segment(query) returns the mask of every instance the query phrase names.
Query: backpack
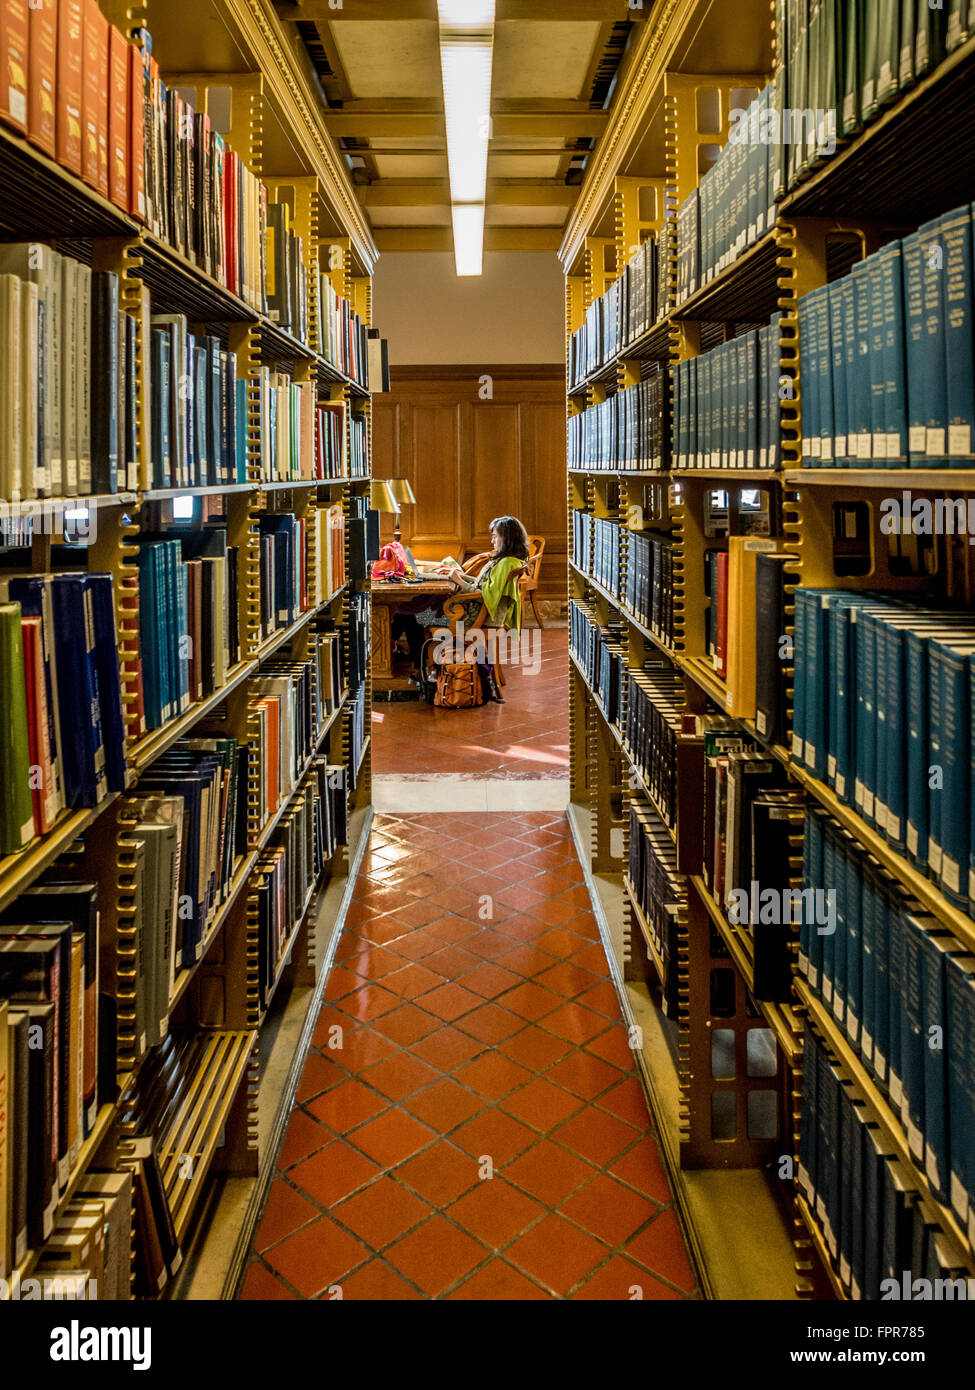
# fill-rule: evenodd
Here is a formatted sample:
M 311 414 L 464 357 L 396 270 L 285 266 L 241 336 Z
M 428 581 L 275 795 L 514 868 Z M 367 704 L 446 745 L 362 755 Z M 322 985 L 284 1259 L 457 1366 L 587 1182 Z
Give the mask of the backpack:
M 443 708 L 462 709 L 481 707 L 485 701 L 479 668 L 475 663 L 445 663 L 438 668 L 434 705 Z
M 428 639 L 421 654 L 420 667 L 420 689 L 422 698 L 437 707 L 457 709 L 481 707 L 484 703 L 485 697 L 479 667 L 474 663 L 450 663 L 438 664 L 433 661 L 431 651 L 436 645 L 434 639 Z

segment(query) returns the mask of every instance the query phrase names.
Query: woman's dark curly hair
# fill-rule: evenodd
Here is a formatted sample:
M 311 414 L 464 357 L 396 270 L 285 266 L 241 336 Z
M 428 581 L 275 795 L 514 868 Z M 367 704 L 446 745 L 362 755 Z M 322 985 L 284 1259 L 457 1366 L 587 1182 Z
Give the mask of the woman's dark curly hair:
M 493 556 L 496 561 L 510 556 L 526 561 L 530 556 L 530 549 L 527 531 L 521 521 L 511 516 L 502 516 L 491 521 L 489 530 L 499 532 L 500 543 Z

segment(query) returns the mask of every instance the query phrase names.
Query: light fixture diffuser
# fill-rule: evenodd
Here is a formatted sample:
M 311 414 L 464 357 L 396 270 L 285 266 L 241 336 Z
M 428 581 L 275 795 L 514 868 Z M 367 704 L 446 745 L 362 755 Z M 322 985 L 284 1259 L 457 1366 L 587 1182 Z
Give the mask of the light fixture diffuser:
M 491 87 L 495 8 L 494 0 L 438 0 L 447 152 L 457 275 L 480 275 L 482 270 L 488 152 L 491 132 Z

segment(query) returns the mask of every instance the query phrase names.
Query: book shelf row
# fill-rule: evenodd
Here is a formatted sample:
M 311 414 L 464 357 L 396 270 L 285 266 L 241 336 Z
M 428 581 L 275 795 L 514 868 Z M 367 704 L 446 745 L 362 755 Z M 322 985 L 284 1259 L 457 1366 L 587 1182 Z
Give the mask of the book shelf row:
M 678 1166 L 764 1168 L 794 1142 L 797 1294 L 879 1299 L 882 1279 L 966 1277 L 975 1267 L 969 1220 L 975 1078 L 968 1069 L 971 979 L 953 974 L 971 953 L 968 628 L 970 620 L 964 493 L 971 488 L 973 270 L 968 176 L 924 163 L 922 134 L 945 110 L 975 55 L 964 14 L 867 1 L 844 32 L 840 6 L 774 6 L 772 43 L 746 77 L 655 72 L 663 100 L 664 168 L 623 166 L 608 187 L 616 237 L 586 235 L 580 223 L 566 240 L 573 798 L 590 809 L 589 869 L 621 879 L 626 973 L 674 1026 Z M 772 1042 L 772 1119 L 750 1056 L 758 1023 Z M 896 487 L 922 494 L 931 514 L 960 524 L 914 524 L 910 495 L 896 495 L 897 525 L 889 524 Z M 802 94 L 807 126 L 795 139 L 774 132 Z M 672 21 L 694 30 L 719 22 L 689 3 Z M 877 976 L 879 920 L 901 934 L 879 948 L 897 967 Z M 895 1081 L 876 1075 L 881 1060 L 897 1053 Z M 658 372 L 669 383 L 663 402 L 647 389 Z M 811 859 L 817 826 L 830 858 Z M 768 1220 L 780 1209 L 769 1180 Z M 717 96 L 717 123 L 700 113 Z M 693 1188 L 680 1197 L 693 1222 Z
M 154 1298 L 173 1291 L 213 1172 L 257 1178 L 269 1159 L 256 1120 L 262 1082 L 258 1059 L 269 1019 L 320 994 L 324 942 L 335 924 L 319 912 L 322 891 L 345 880 L 369 815 L 370 610 L 368 571 L 378 529 L 368 505 L 370 389 L 383 389 L 384 346 L 370 326 L 370 282 L 360 232 L 334 213 L 348 200 L 302 163 L 318 132 L 294 131 L 295 177 L 263 178 L 258 130 L 265 101 L 260 77 L 162 81 L 180 62 L 156 52 L 147 29 L 122 35 L 101 17 L 132 23 L 111 1 L 67 0 L 38 9 L 15 2 L 0 8 L 0 48 L 7 54 L 21 18 L 27 21 L 27 69 L 53 63 L 55 108 L 49 144 L 11 87 L 0 96 L 0 174 L 9 193 L 0 216 L 5 391 L 0 474 L 5 570 L 2 680 L 8 768 L 41 772 L 36 785 L 8 776 L 0 880 L 4 977 L 0 992 L 0 1278 L 9 1297 L 30 1296 L 28 1281 L 61 1271 L 87 1287 L 87 1297 Z M 59 114 L 78 79 L 85 118 L 80 166 Z M 99 158 L 102 118 L 115 166 L 106 187 Z M 213 86 L 229 94 L 230 120 L 217 122 Z M 37 1024 L 46 1046 L 25 1046 L 25 1029 Z M 98 89 L 103 40 L 110 67 Z

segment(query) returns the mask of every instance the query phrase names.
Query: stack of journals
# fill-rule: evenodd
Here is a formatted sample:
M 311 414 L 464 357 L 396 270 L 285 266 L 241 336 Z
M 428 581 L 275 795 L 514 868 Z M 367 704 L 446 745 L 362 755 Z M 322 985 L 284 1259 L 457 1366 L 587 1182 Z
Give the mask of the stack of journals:
M 180 89 L 166 86 L 160 77 L 158 64 L 151 53 L 151 37 L 142 29 L 142 117 L 145 175 L 145 218 L 150 230 L 261 314 L 265 309 L 267 191 L 214 127 L 208 114 L 198 113 Z
M 266 305 L 268 318 L 300 341 L 307 342 L 309 337 L 309 272 L 304 263 L 302 239 L 291 230 L 289 206 L 284 203 L 272 203 L 267 206 L 266 287 Z
M 125 783 L 125 744 L 112 577 L 106 574 L 19 575 L 2 581 L 0 610 L 0 678 L 6 715 L 3 724 L 3 794 L 0 798 L 0 853 L 14 853 L 28 844 L 35 834 L 47 832 L 62 809 L 95 806 L 108 793 L 121 791 Z
M 237 375 L 237 354 L 224 350 L 217 335 L 198 337 L 189 331 L 186 315 L 151 316 L 150 431 L 153 487 L 162 488 L 235 484 L 247 481 L 247 380 Z
M 307 573 L 307 525 L 304 519 L 290 514 L 264 516 L 260 517 L 260 558 L 261 630 L 262 640 L 295 622 L 299 614 L 309 608 Z
M 261 1009 L 265 1009 L 290 948 L 291 938 L 327 865 L 347 836 L 346 768 L 328 766 L 324 758 L 318 758 L 290 808 L 278 826 L 271 846 L 260 856 L 251 892 L 256 900 L 259 931 L 258 958 L 259 975 L 258 986 Z
M 369 473 L 368 434 L 368 424 L 365 416 L 351 413 L 348 418 L 349 453 L 349 476 L 356 478 L 367 477 Z
M 256 766 L 259 771 L 257 792 L 258 818 L 261 825 L 269 821 L 294 789 L 319 741 L 324 717 L 315 695 L 315 662 L 310 658 L 302 662 L 281 661 L 267 664 L 261 675 L 253 678 L 247 684 L 249 710 L 256 729 Z
M 349 475 L 346 407 L 344 402 L 319 402 L 316 407 L 317 427 L 315 446 L 315 477 L 326 479 L 339 478 Z
M 619 725 L 622 706 L 622 679 L 625 662 L 624 630 L 620 624 L 601 629 L 590 609 L 570 599 L 569 609 L 570 627 L 570 650 L 583 668 L 588 685 L 601 700 L 607 720 L 615 726 Z
M 676 467 L 684 469 L 777 469 L 781 458 L 781 314 L 776 314 L 768 327 L 746 333 L 698 357 L 677 364 L 674 370 L 673 456 Z
M 0 479 L 2 500 L 112 492 L 137 485 L 136 318 L 119 311 L 119 279 L 113 272 L 97 271 L 38 242 L 0 245 Z
M 709 596 L 707 650 L 714 669 L 726 686 L 725 711 L 756 722 L 763 737 L 769 740 L 782 735 L 784 706 L 782 697 L 783 647 L 782 602 L 783 568 L 790 560 L 788 553 L 778 551 L 776 539 L 734 535 L 728 539 L 727 550 L 709 550 L 707 570 L 707 592 Z M 756 711 L 763 710 L 760 721 Z
M 672 222 L 659 237 L 644 241 L 620 276 L 601 297 L 590 305 L 583 324 L 568 340 L 568 381 L 572 389 L 638 339 L 659 321 L 671 308 L 668 298 L 669 268 L 660 262 L 666 258 L 673 229 Z
M 627 610 L 665 645 L 674 646 L 674 548 L 672 536 L 626 531 L 628 551 L 624 591 L 622 595 Z
M 77 1162 L 82 1143 L 93 1131 L 99 1106 L 115 1094 L 112 1058 L 104 1070 L 99 1061 L 100 1000 L 97 886 L 87 882 L 57 882 L 58 873 L 51 870 L 49 883 L 35 885 L 1 915 L 0 926 L 0 1117 L 0 1268 L 4 1276 L 51 1233 L 55 1209 Z M 111 1027 L 111 1007 L 102 1022 Z
M 844 1288 L 856 1299 L 911 1298 L 913 1279 L 945 1280 L 965 1279 L 969 1274 L 935 1220 L 929 1203 L 922 1206 L 916 1182 L 890 1142 L 846 1082 L 836 1058 L 813 1029 L 807 1028 L 804 1040 L 802 1102 L 800 1118 L 798 1180 L 802 1194 L 819 1223 Z
M 574 565 L 584 574 L 591 574 L 591 563 L 594 519 L 592 513 L 579 509 L 574 509 L 571 514 L 572 544 L 571 559 Z
M 925 1174 L 933 1194 L 954 1211 L 971 1238 L 975 1233 L 975 1157 L 972 1141 L 975 1105 L 971 1058 L 975 1034 L 975 960 L 942 924 L 925 914 L 840 825 L 817 809 L 806 815 L 803 886 L 806 903 L 800 940 L 799 968 L 811 991 L 824 1003 L 901 1121 L 912 1159 Z
M 139 605 L 141 676 L 146 728 L 155 730 L 186 711 L 191 704 L 215 692 L 226 683 L 228 670 L 239 660 L 237 609 L 237 548 L 227 546 L 227 530 L 210 525 L 201 530 L 161 536 L 144 532 L 139 538 Z
M 746 108 L 735 114 L 727 142 L 713 166 L 701 178 L 700 185 L 679 208 L 677 219 L 677 301 L 679 305 L 714 278 L 773 227 L 776 219 L 776 187 L 781 188 L 781 174 L 776 167 L 782 156 L 782 142 L 774 138 L 773 117 L 774 90 L 771 84 Z
M 837 0 L 806 0 L 800 4 L 777 0 L 776 24 L 777 34 L 776 108 L 780 119 L 811 111 L 818 119 L 812 124 L 807 117 L 789 143 L 788 180 L 790 188 L 819 157 L 832 154 L 840 136 L 852 136 L 879 117 L 885 107 L 938 66 L 944 56 L 966 42 L 974 31 L 973 18 L 966 0 L 952 0 L 946 5 L 931 4 L 928 0 L 861 0 L 857 5 L 842 4 Z
M 800 355 L 803 363 L 802 442 L 804 467 L 975 467 L 975 352 L 971 207 L 965 205 L 923 225 L 916 234 L 897 240 L 855 266 L 851 274 L 799 300 Z
M 336 711 L 341 703 L 345 688 L 345 674 L 343 661 L 341 632 L 322 620 L 320 625 L 312 630 L 310 637 L 312 645 L 310 654 L 315 666 L 315 695 L 319 720 L 323 722 Z
M 704 773 L 703 853 L 702 874 L 706 887 L 733 924 L 747 929 L 751 937 L 754 963 L 754 992 L 756 999 L 786 1001 L 791 995 L 791 961 L 800 915 L 769 908 L 769 893 L 778 905 L 800 871 L 798 844 L 802 822 L 802 794 L 788 786 L 783 764 L 763 751 L 725 716 L 704 716 L 698 725 L 698 735 L 703 739 Z
M 624 675 L 626 703 L 623 743 L 628 756 L 653 798 L 658 811 L 667 826 L 675 831 L 677 822 L 677 785 L 676 781 L 677 743 L 681 725 L 680 709 L 683 703 L 683 682 L 669 662 L 660 659 L 646 663 L 641 671 L 627 670 Z
M 132 1177 L 130 1173 L 90 1173 L 86 1174 L 75 1196 L 59 1214 L 52 1233 L 35 1267 L 35 1277 L 41 1281 L 58 1280 L 62 1289 L 74 1289 L 73 1293 L 65 1292 L 63 1296 L 96 1300 L 128 1300 L 131 1296 L 132 1252 Z M 22 1297 L 27 1296 L 21 1283 Z
M 795 703 L 792 757 L 820 780 L 937 885 L 950 901 L 968 912 L 975 906 L 975 821 L 970 760 L 972 660 L 975 650 L 975 624 L 970 613 L 927 609 L 897 596 L 797 589 L 795 625 Z
M 289 375 L 264 367 L 260 373 L 261 480 L 268 482 L 313 479 L 316 475 L 316 447 L 320 425 L 316 429 L 316 389 L 314 383 L 294 383 Z
M 568 419 L 568 467 L 617 471 L 659 470 L 668 467 L 670 447 L 669 412 L 669 377 L 665 369 L 655 365 L 649 378 Z
M 592 523 L 592 559 L 588 572 L 595 581 L 616 597 L 619 597 L 621 565 L 620 545 L 622 528 L 618 523 L 602 518 L 594 517 Z
M 122 806 L 127 842 L 133 847 L 138 866 L 135 872 L 139 950 L 136 995 L 138 1056 L 159 1042 L 168 1030 L 169 1003 L 177 973 L 200 960 L 203 941 L 227 894 L 246 841 L 247 793 L 247 749 L 230 738 L 203 736 L 179 741 L 144 773 Z
M 310 277 L 311 296 L 319 295 L 315 308 L 316 334 L 308 344 L 337 369 L 364 389 L 369 389 L 369 331 L 347 299 L 337 293 L 326 273 L 322 272 L 316 277 L 313 272 Z M 323 242 L 323 250 L 332 250 Z
M 96 0 L 60 0 L 60 4 L 38 4 L 28 0 L 5 0 L 0 16 L 4 79 L 0 87 L 0 121 L 26 136 L 36 146 L 126 213 L 141 218 L 145 212 L 143 150 L 142 53 L 104 18 Z
M 366 702 L 367 686 L 363 679 L 351 699 L 349 709 L 349 747 L 350 769 L 350 790 L 355 791 L 360 773 L 365 742 L 368 730 L 366 720 Z
M 646 922 L 653 945 L 664 966 L 663 1007 L 667 1017 L 676 1018 L 679 1012 L 678 933 L 680 912 L 686 905 L 686 890 L 683 879 L 677 874 L 676 855 L 672 841 L 656 813 L 646 804 L 634 799 L 630 802 L 628 873 L 631 888 Z

